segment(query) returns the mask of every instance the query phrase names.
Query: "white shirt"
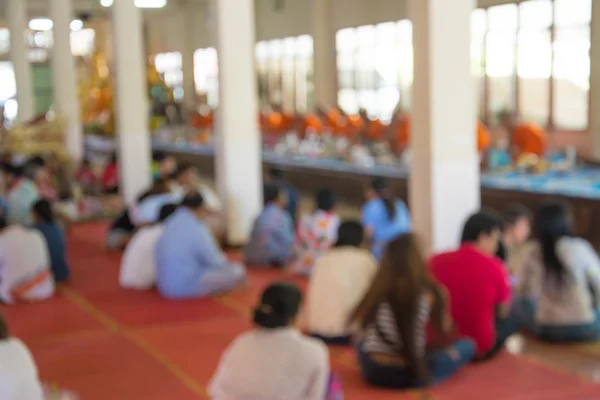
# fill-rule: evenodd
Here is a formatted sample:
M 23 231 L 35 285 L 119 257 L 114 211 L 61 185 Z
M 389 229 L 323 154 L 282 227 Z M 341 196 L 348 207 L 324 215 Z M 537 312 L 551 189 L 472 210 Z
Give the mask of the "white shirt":
M 518 276 L 518 289 L 520 294 L 537 298 L 537 305 L 535 319 L 537 323 L 547 325 L 575 325 L 591 323 L 595 321 L 595 314 L 594 309 L 600 308 L 600 259 L 590 243 L 580 238 L 565 237 L 559 240 L 556 247 L 557 256 L 567 271 L 566 278 L 563 284 L 559 287 L 551 280 L 547 280 L 540 245 L 535 243 L 525 250 L 521 259 L 521 265 L 517 268 Z M 596 298 L 592 299 L 592 291 L 596 293 Z
M 14 301 L 12 293 L 16 288 L 33 280 L 50 269 L 50 261 L 48 248 L 44 238 L 38 231 L 26 228 L 20 225 L 13 225 L 6 228 L 0 234 L 0 299 L 7 303 L 13 303 Z M 22 295 L 25 300 L 45 300 L 54 294 L 55 287 L 53 279 L 48 279 L 33 286 Z
M 143 227 L 137 232 L 134 235 L 126 247 L 121 264 L 119 281 L 121 286 L 128 289 L 145 290 L 152 288 L 154 286 L 156 278 L 156 265 L 155 252 L 156 244 L 162 233 L 163 229 L 162 223 L 157 225 Z
M 323 400 L 326 394 L 329 377 L 329 361 L 328 350 L 322 342 L 304 336 L 295 329 L 284 328 L 274 330 L 258 329 L 243 334 L 236 339 L 224 353 L 217 370 L 209 386 L 209 394 L 213 400 Z
M 32 356 L 26 346 L 20 340 L 13 338 L 6 340 L 0 341 L 0 399 L 5 400 L 43 400 L 43 389 L 38 377 L 38 371 Z
M 349 334 L 348 319 L 351 313 L 365 295 L 377 271 L 377 262 L 370 251 L 349 246 L 334 248 L 316 260 L 307 292 L 307 299 L 304 316 L 307 330 L 312 333 L 330 337 L 345 336 Z

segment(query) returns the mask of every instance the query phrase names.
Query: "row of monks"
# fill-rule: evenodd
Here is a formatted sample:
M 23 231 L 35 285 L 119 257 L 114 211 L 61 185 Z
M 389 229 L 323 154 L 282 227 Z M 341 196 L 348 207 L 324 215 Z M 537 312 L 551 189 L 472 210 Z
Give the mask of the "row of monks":
M 320 135 L 327 131 L 334 136 L 347 138 L 351 143 L 387 141 L 394 153 L 401 153 L 410 145 L 411 125 L 410 114 L 400 111 L 395 112 L 389 124 L 384 123 L 379 119 L 371 119 L 363 109 L 357 115 L 349 115 L 340 108 L 317 108 L 314 113 L 302 114 L 295 114 L 284 112 L 279 106 L 273 106 L 270 111 L 260 111 L 259 118 L 261 132 L 265 135 L 283 136 L 289 132 L 295 132 L 301 139 L 310 134 Z M 546 151 L 547 145 L 547 134 L 540 126 L 529 122 L 517 122 L 509 115 L 502 115 L 500 119 L 501 124 L 508 134 L 511 155 L 515 158 L 523 154 L 533 154 L 542 157 Z M 476 122 L 477 146 L 480 153 L 485 152 L 491 148 L 493 144 L 491 131 L 480 121 Z M 213 124 L 213 111 L 196 114 L 192 119 L 192 124 L 195 128 L 212 130 Z

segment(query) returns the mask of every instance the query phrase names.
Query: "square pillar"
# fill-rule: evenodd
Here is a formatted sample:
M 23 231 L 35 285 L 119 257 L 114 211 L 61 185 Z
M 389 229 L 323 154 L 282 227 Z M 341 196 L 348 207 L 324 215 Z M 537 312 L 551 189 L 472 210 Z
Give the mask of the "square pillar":
M 313 47 L 314 105 L 317 107 L 337 107 L 338 85 L 336 34 L 334 28 L 333 7 L 332 0 L 311 0 L 311 11 Z
M 34 116 L 35 112 L 35 102 L 33 92 L 32 74 L 28 56 L 29 48 L 26 40 L 25 33 L 28 28 L 27 3 L 23 0 L 8 0 L 6 7 L 7 15 L 7 20 L 10 32 L 10 60 L 12 64 L 15 76 L 16 86 L 16 98 L 18 105 L 18 122 L 23 122 L 31 120 Z
M 409 188 L 409 200 L 416 233 L 422 237 L 427 250 L 437 252 L 454 248 L 459 244 L 462 227 L 467 217 L 480 208 L 480 176 L 476 137 L 476 118 L 471 61 L 471 14 L 475 7 L 475 0 L 409 0 L 410 16 L 413 23 L 414 53 L 414 72 L 411 145 L 412 155 Z
M 218 191 L 225 206 L 227 227 L 226 231 L 229 244 L 236 245 L 245 243 L 250 233 L 253 222 L 262 210 L 262 180 L 261 141 L 258 125 L 258 98 L 257 94 L 254 55 L 255 35 L 254 0 L 213 0 L 211 6 L 215 16 L 219 71 L 220 106 L 217 112 L 216 127 L 216 171 Z
M 127 204 L 133 203 L 139 195 L 151 186 L 151 144 L 148 124 L 149 112 L 142 32 L 141 12 L 134 4 L 134 0 L 120 0 L 114 2 L 112 9 L 115 65 L 116 123 L 119 151 L 118 155 L 120 186 L 122 196 Z
M 593 159 L 600 160 L 600 113 L 596 112 L 600 107 L 600 2 L 596 1 L 592 1 L 591 36 L 590 67 L 590 103 L 589 108 L 590 124 L 590 134 L 592 139 Z

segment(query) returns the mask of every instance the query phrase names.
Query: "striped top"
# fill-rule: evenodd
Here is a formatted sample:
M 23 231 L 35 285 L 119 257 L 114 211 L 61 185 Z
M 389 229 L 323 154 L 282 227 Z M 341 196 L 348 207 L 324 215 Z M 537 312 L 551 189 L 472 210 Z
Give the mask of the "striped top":
M 378 308 L 375 321 L 366 328 L 366 335 L 363 346 L 365 351 L 369 353 L 380 353 L 395 356 L 401 355 L 403 349 L 403 345 L 398 333 L 395 318 L 391 306 L 387 303 L 381 303 Z M 429 302 L 426 295 L 423 295 L 419 303 L 417 317 L 415 341 L 415 345 L 417 348 L 417 354 L 424 356 L 426 343 L 426 325 L 429 319 L 430 307 Z

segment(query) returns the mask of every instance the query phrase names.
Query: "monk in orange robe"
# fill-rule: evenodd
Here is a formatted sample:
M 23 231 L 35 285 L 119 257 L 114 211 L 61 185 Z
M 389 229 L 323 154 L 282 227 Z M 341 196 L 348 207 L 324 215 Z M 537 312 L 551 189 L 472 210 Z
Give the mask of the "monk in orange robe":
M 360 116 L 362 120 L 361 131 L 362 129 L 361 135 L 367 139 L 374 142 L 380 141 L 384 139 L 385 133 L 387 126 L 380 121 L 380 119 L 370 119 L 365 109 L 361 109 L 359 112 L 359 116 Z
M 483 152 L 488 150 L 491 145 L 491 134 L 490 132 L 483 122 L 479 121 L 477 123 L 477 147 L 479 152 Z
M 337 134 L 339 132 L 342 125 L 342 116 L 338 109 L 332 108 L 327 110 L 321 107 L 316 108 L 316 115 L 321 121 L 323 126 L 323 130 L 327 130 L 333 134 Z
M 322 122 L 319 117 L 315 114 L 308 114 L 299 117 L 302 117 L 304 130 L 302 133 L 304 136 L 309 130 L 313 132 L 318 135 L 321 135 L 324 127 Z
M 502 125 L 506 128 L 510 136 L 511 149 L 512 155 L 515 160 L 524 154 L 534 154 L 541 158 L 544 154 L 547 147 L 547 134 L 541 126 L 531 122 L 518 122 L 511 114 L 504 114 L 501 118 Z

